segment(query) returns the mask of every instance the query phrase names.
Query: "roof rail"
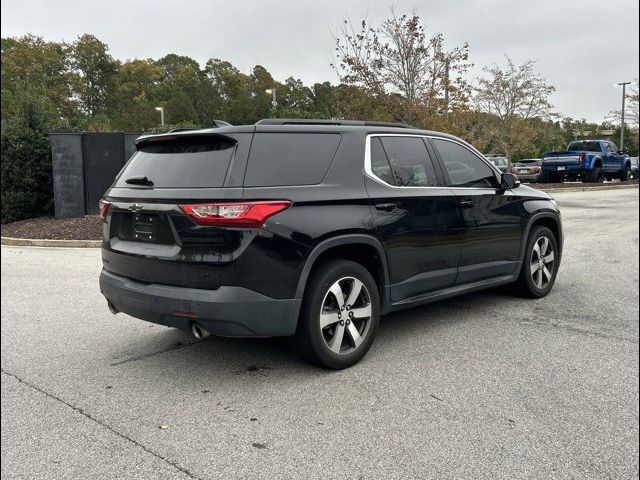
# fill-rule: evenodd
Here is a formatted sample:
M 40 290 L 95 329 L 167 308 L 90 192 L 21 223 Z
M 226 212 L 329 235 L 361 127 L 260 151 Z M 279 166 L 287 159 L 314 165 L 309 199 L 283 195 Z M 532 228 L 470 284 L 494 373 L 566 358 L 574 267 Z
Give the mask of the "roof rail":
M 326 119 L 281 119 L 269 118 L 259 120 L 255 125 L 325 125 L 348 126 L 376 126 L 383 127 L 406 128 L 412 129 L 416 127 L 402 123 L 352 120 Z
M 213 120 L 213 128 L 216 128 L 232 126 L 233 125 L 229 123 L 221 120 Z M 173 133 L 185 131 L 200 130 L 203 128 L 199 128 L 179 127 L 180 128 L 175 128 L 166 133 Z

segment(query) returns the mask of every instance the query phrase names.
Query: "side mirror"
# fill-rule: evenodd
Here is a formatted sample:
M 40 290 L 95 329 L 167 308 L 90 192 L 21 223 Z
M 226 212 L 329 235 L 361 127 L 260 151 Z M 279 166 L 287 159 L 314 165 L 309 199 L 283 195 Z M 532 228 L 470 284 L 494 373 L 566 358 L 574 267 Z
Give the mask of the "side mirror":
M 508 173 L 502 173 L 501 178 L 501 187 L 506 190 L 508 189 L 512 189 L 516 188 L 520 186 L 520 182 L 515 174 Z

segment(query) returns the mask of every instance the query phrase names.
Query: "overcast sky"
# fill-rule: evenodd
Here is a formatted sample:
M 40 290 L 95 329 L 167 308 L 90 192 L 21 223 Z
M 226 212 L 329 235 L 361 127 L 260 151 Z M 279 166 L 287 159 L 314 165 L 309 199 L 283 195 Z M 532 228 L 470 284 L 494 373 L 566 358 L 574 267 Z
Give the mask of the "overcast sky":
M 2 0 L 1 28 L 3 37 L 32 33 L 50 40 L 72 41 L 81 33 L 92 33 L 109 45 L 111 54 L 118 59 L 158 58 L 170 52 L 191 56 L 203 64 L 210 58 L 227 59 L 247 74 L 255 64 L 264 65 L 278 81 L 294 75 L 308 84 L 328 80 L 335 82 L 337 78 L 329 65 L 332 59 L 332 33 L 346 16 L 357 22 L 365 16 L 377 21 L 385 18 L 392 3 L 398 13 L 417 11 L 431 31 L 444 33 L 449 48 L 467 41 L 471 48 L 471 59 L 475 65 L 473 75 L 480 74 L 482 66 L 503 62 L 506 53 L 518 64 L 528 59 L 537 60 L 537 69 L 557 90 L 552 99 L 557 111 L 563 114 L 599 122 L 611 110 L 619 108 L 622 93 L 612 84 L 639 77 L 639 12 L 637 0 L 530 0 L 428 0 L 424 1 L 358 0 L 333 1 L 277 0 L 264 1 L 172 0 L 101 0 Z

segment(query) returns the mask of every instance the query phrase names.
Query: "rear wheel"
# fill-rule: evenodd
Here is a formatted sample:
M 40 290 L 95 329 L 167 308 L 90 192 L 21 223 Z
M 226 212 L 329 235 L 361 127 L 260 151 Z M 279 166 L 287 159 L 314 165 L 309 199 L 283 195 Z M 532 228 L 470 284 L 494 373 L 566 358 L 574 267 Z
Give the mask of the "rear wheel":
M 596 166 L 593 170 L 586 175 L 586 182 L 589 183 L 601 183 L 604 179 L 604 175 L 601 168 Z
M 539 178 L 539 182 L 545 184 L 552 183 L 553 179 L 551 174 L 550 173 L 545 171 L 546 172 L 542 172 Z
M 344 260 L 333 260 L 320 267 L 312 276 L 308 285 L 301 311 L 298 327 L 293 338 L 294 345 L 299 354 L 309 362 L 332 369 L 343 369 L 354 365 L 367 353 L 373 342 L 379 325 L 380 301 L 376 283 L 369 271 L 360 264 Z
M 534 298 L 540 298 L 546 296 L 554 285 L 559 263 L 559 251 L 556 237 L 549 228 L 542 226 L 538 226 L 533 228 L 528 238 L 524 261 L 517 283 L 519 290 L 527 296 Z

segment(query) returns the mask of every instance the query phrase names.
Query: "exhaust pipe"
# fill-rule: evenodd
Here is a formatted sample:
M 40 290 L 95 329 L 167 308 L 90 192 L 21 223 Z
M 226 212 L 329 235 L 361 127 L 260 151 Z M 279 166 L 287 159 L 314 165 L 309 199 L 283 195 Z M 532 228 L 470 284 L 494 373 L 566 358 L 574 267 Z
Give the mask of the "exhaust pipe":
M 111 313 L 115 315 L 115 314 L 119 313 L 119 311 L 109 300 L 108 302 L 108 307 Z
M 211 335 L 209 331 L 201 325 L 195 322 L 191 324 L 191 329 L 192 333 L 196 339 L 204 339 L 210 336 Z

